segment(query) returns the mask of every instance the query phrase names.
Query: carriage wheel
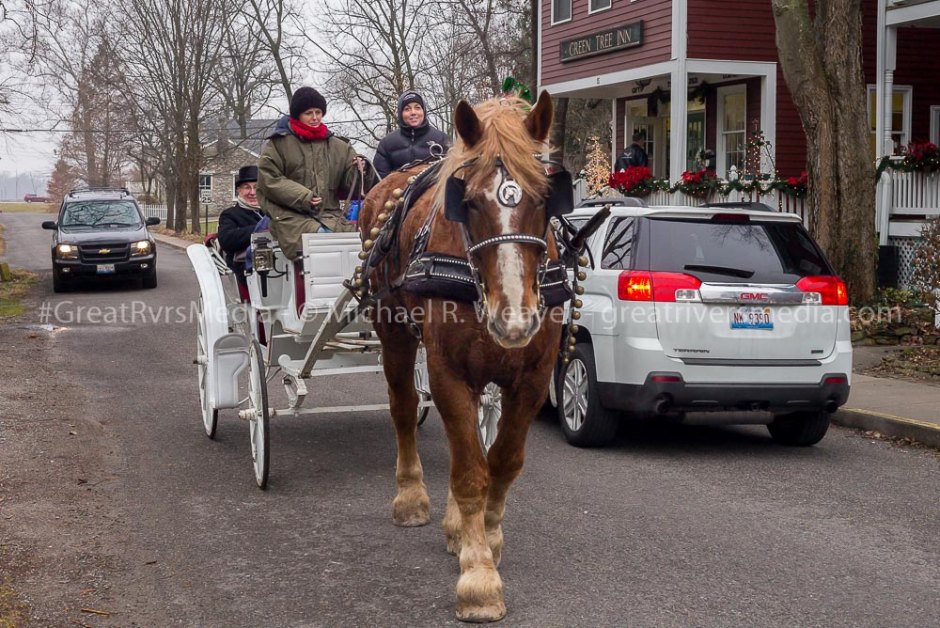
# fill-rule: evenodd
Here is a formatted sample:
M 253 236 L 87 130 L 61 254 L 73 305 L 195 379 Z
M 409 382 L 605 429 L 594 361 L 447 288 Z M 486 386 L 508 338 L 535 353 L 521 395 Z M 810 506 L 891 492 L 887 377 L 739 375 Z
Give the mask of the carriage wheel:
M 414 378 L 416 390 L 418 394 L 419 402 L 431 401 L 432 398 L 429 391 L 429 379 L 427 367 L 427 361 L 426 350 L 422 343 L 417 350 Z M 420 406 L 417 411 L 417 425 L 420 426 L 425 422 L 430 412 L 430 406 L 421 408 Z
M 499 386 L 491 382 L 484 389 L 483 393 L 480 397 L 478 411 L 478 431 L 480 442 L 485 452 L 488 452 L 497 437 L 499 420 L 501 416 L 501 390 Z
M 206 434 L 210 439 L 214 438 L 217 426 L 218 416 L 218 410 L 211 408 L 210 403 L 208 385 L 208 361 L 209 357 L 207 328 L 202 297 L 200 296 L 197 308 L 197 373 L 203 425 Z
M 417 421 L 417 425 L 420 426 L 424 423 L 429 415 L 430 411 L 430 405 L 425 407 L 419 407 L 417 411 L 418 420 Z M 427 394 L 419 392 L 418 394 L 419 398 L 419 402 L 425 402 L 431 400 L 431 396 Z
M 250 346 L 249 357 L 248 410 L 251 414 L 249 421 L 250 430 L 251 450 L 256 481 L 261 490 L 266 488 L 269 468 L 269 411 L 266 384 L 266 372 L 260 345 L 257 340 L 253 340 Z

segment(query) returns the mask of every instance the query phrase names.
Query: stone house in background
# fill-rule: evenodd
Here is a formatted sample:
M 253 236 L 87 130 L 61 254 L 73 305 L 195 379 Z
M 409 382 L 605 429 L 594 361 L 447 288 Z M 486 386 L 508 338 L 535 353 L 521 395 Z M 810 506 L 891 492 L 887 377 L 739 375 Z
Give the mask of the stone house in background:
M 217 124 L 206 129 L 203 144 L 204 165 L 200 173 L 198 184 L 203 203 L 209 203 L 209 214 L 217 214 L 231 205 L 236 197 L 234 182 L 239 168 L 248 165 L 256 165 L 266 138 L 274 129 L 277 119 L 259 119 L 248 121 L 244 136 L 237 123 L 233 119 L 223 124 Z

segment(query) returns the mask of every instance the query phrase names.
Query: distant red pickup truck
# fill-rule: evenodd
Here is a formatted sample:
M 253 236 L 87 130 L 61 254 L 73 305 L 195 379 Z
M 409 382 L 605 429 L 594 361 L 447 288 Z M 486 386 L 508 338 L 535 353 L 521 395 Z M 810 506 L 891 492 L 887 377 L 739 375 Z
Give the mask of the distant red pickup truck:
M 24 197 L 24 201 L 28 203 L 34 202 L 43 203 L 48 203 L 51 201 L 50 197 L 34 194 L 27 193 Z

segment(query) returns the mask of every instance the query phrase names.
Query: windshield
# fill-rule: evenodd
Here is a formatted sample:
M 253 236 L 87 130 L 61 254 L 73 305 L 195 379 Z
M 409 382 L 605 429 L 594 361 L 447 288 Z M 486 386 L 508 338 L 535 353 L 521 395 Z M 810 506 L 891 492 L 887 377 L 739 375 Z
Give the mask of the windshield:
M 60 222 L 60 227 L 105 227 L 109 228 L 136 227 L 141 226 L 141 219 L 136 206 L 132 201 L 120 200 L 91 200 L 68 203 L 65 207 Z
M 733 222 L 663 219 L 650 220 L 650 266 L 652 270 L 693 274 L 705 281 L 755 281 L 761 283 L 792 283 L 804 276 L 832 273 L 829 266 L 802 226 L 795 223 L 775 222 Z

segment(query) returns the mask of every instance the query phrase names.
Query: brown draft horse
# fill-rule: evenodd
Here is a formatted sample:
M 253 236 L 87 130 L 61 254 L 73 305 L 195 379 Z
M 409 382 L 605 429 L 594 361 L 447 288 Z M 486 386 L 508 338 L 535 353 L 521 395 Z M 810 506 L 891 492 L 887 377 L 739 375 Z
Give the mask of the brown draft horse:
M 508 489 L 523 468 L 525 439 L 531 422 L 546 397 L 562 334 L 557 310 L 539 311 L 538 270 L 546 250 L 530 241 L 499 241 L 471 253 L 482 278 L 485 320 L 481 320 L 472 304 L 422 298 L 398 289 L 381 299 L 373 311 L 374 325 L 382 345 L 384 370 L 388 383 L 391 413 L 397 432 L 397 495 L 393 502 L 393 521 L 398 526 L 419 526 L 429 523 L 429 502 L 416 442 L 418 396 L 412 379 L 419 341 L 405 322 L 388 313 L 406 310 L 411 313 L 426 347 L 431 391 L 449 440 L 451 466 L 448 501 L 443 523 L 449 553 L 459 554 L 460 574 L 456 589 L 458 619 L 472 622 L 499 621 L 506 613 L 498 566 L 503 543 L 502 524 Z M 449 151 L 436 184 L 411 207 L 400 228 L 397 257 L 390 254 L 368 278 L 372 292 L 385 288 L 387 279 L 400 276 L 417 232 L 437 205 L 427 250 L 467 258 L 469 246 L 503 234 L 547 239 L 550 259 L 557 257 L 544 205 L 549 184 L 544 165 L 533 156 L 542 153 L 554 113 L 550 97 L 544 91 L 533 109 L 519 99 L 493 99 L 473 108 L 461 100 L 455 111 L 456 145 Z M 420 169 L 388 175 L 365 199 L 358 223 L 364 240 L 380 222 L 379 216 L 395 188 L 403 188 Z M 490 381 L 502 388 L 502 411 L 497 438 L 486 454 L 478 440 L 477 413 L 480 394 Z M 468 239 L 461 224 L 444 217 L 445 183 L 452 174 L 464 180 Z M 500 185 L 507 175 L 521 187 L 522 198 L 515 206 L 501 204 Z

